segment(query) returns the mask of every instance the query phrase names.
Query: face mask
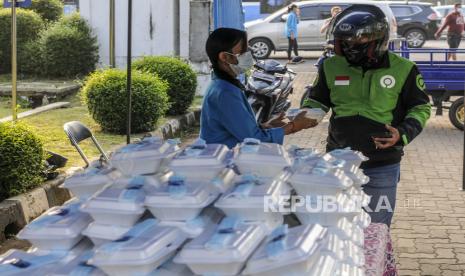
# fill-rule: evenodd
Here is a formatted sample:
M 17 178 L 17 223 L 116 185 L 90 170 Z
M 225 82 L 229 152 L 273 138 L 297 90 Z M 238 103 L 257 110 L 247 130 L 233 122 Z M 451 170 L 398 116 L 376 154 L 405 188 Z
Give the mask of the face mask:
M 350 64 L 354 65 L 359 66 L 365 63 L 368 59 L 367 54 L 368 56 L 368 52 L 369 44 L 365 43 L 363 44 L 359 44 L 351 45 L 347 43 L 343 42 L 341 44 L 341 49 L 346 59 Z
M 230 53 L 227 53 L 236 56 L 237 60 L 238 60 L 238 64 L 229 64 L 230 67 L 233 72 L 237 75 L 243 74 L 244 73 L 250 69 L 254 64 L 254 60 L 252 55 L 250 51 L 248 51 L 244 53 L 239 55 L 235 55 Z

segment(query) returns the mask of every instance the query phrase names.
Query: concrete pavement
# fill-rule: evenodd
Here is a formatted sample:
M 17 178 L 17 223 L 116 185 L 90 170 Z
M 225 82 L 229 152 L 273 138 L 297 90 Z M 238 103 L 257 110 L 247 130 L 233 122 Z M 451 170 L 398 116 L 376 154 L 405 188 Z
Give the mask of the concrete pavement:
M 406 153 L 402 163 L 401 180 L 399 184 L 397 206 L 391 231 L 400 275 L 465 276 L 465 191 L 458 190 L 461 186 L 463 149 L 463 132 L 459 131 L 452 126 L 446 114 L 441 117 L 432 116 L 423 133 L 406 148 Z M 326 118 L 319 126 L 287 137 L 285 143 L 308 147 L 324 149 L 328 123 Z M 292 96 L 293 107 L 298 107 L 299 101 L 305 85 L 312 82 L 315 72 L 300 72 L 296 78 L 295 92 Z M 304 71 L 307 65 L 302 65 L 299 71 Z

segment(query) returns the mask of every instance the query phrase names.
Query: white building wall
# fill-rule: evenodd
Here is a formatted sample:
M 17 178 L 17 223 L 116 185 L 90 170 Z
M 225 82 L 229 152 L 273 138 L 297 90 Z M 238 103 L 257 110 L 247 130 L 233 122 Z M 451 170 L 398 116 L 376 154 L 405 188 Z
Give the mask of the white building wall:
M 133 11 L 132 56 L 135 58 L 146 55 L 175 55 L 175 27 L 174 20 L 180 20 L 179 26 L 180 32 L 180 56 L 186 58 L 189 56 L 189 15 L 190 13 L 189 0 L 180 0 L 180 18 L 174 18 L 175 13 L 173 0 L 138 0 L 133 2 Z M 80 0 L 80 10 L 81 16 L 89 22 L 98 38 L 100 48 L 99 52 L 100 56 L 100 66 L 104 67 L 109 65 L 109 0 Z M 116 34 L 116 62 L 118 67 L 123 67 L 126 65 L 127 43 L 127 0 L 116 0 L 116 20 L 115 24 Z

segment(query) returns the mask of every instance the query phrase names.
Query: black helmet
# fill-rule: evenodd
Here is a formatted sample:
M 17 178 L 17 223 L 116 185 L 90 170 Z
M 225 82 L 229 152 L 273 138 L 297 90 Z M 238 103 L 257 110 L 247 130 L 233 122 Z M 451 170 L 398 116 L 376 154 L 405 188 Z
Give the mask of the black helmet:
M 349 63 L 356 66 L 370 67 L 377 63 L 384 56 L 388 49 L 389 33 L 389 25 L 385 15 L 381 9 L 373 5 L 352 5 L 337 15 L 332 24 L 331 32 L 334 38 L 335 48 L 336 54 L 344 56 Z

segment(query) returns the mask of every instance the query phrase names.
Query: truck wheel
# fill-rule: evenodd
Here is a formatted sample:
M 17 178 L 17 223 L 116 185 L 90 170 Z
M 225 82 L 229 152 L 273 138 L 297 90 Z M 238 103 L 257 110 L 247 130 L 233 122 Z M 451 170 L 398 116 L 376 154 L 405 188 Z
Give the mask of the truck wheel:
M 449 118 L 452 124 L 457 128 L 464 131 L 465 113 L 464 99 L 463 97 L 453 102 L 450 108 L 449 113 Z

